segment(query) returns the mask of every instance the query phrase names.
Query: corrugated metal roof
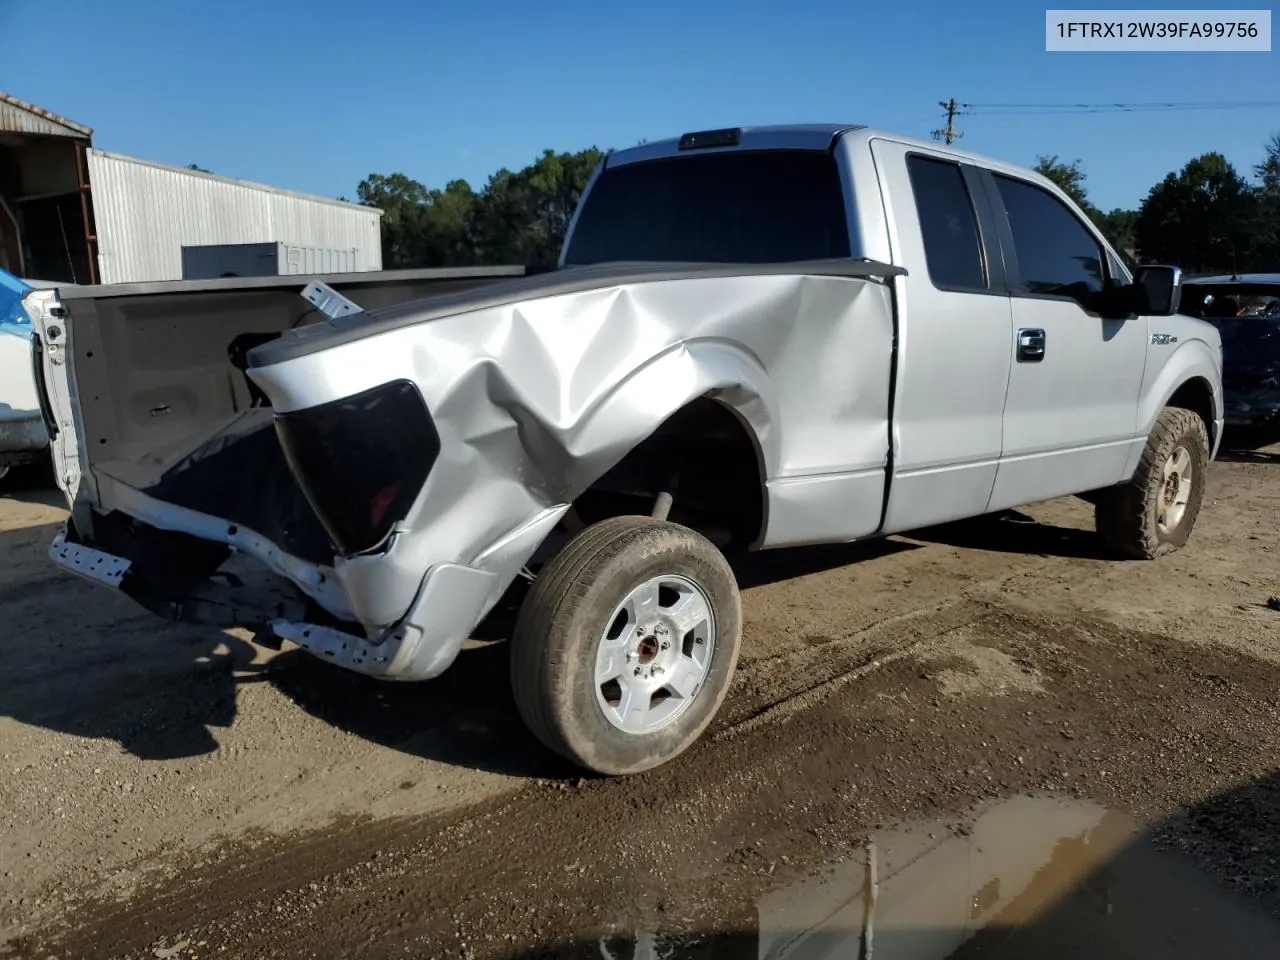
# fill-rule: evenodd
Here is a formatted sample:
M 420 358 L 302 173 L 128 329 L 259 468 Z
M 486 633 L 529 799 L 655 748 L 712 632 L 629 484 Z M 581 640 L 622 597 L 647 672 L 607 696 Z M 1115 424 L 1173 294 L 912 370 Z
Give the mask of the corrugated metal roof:
M 32 104 L 0 91 L 0 131 L 68 137 L 79 139 L 90 139 L 93 130 Z
M 296 245 L 355 251 L 356 271 L 381 270 L 380 209 L 289 192 L 257 184 L 90 149 L 88 163 L 102 283 L 174 280 L 182 278 L 182 246 L 280 241 Z
M 384 212 L 381 209 L 332 198 L 292 191 L 255 182 L 138 158 L 98 149 L 93 149 L 92 154 L 103 158 L 151 168 L 192 178 L 199 178 L 243 188 L 261 191 L 284 197 L 290 197 L 311 202 L 328 204 L 345 208 L 354 208 L 366 213 L 373 211 L 380 215 Z

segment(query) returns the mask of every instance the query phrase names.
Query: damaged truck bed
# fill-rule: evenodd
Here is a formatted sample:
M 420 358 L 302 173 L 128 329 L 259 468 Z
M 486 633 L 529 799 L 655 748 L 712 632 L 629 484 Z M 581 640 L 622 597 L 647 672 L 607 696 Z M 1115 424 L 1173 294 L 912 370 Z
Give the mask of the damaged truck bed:
M 544 743 L 586 768 L 615 775 L 649 769 L 683 752 L 717 713 L 735 669 L 741 632 L 740 599 L 727 552 L 875 537 L 1074 493 L 1096 503 L 1099 531 L 1120 555 L 1152 557 L 1182 546 L 1196 519 L 1222 423 L 1221 342 L 1212 325 L 1177 315 L 1180 275 L 1173 267 L 1144 267 L 1135 278 L 1071 201 L 1037 174 L 952 149 L 857 127 L 828 125 L 707 131 L 608 155 L 582 195 L 557 270 L 532 274 L 519 267 L 320 277 L 328 286 L 281 278 L 33 291 L 26 300 L 37 325 L 36 362 L 55 461 L 73 516 L 51 551 L 60 566 L 125 592 L 162 616 L 258 627 L 349 669 L 393 680 L 437 677 L 514 584 L 527 584 L 510 638 L 512 687 L 523 718 Z M 246 558 L 277 576 L 271 589 L 256 589 L 242 570 Z

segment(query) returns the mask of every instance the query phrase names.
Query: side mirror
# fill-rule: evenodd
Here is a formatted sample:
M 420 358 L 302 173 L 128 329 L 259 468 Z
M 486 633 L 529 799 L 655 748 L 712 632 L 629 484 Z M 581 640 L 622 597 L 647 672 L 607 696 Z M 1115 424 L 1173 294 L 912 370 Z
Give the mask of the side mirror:
M 1155 316 L 1171 316 L 1179 311 L 1182 285 L 1182 272 L 1180 267 L 1161 265 L 1145 265 L 1137 269 L 1133 286 L 1136 294 L 1135 310 L 1140 314 Z

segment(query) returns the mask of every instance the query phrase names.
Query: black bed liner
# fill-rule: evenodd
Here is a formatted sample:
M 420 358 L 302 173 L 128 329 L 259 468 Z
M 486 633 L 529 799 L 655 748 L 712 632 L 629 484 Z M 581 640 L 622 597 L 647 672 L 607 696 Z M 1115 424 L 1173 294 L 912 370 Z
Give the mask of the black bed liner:
M 153 498 L 223 519 L 231 526 L 242 526 L 272 542 L 291 555 L 316 564 L 329 564 L 335 553 L 326 532 L 293 477 L 277 437 L 272 409 L 258 406 L 245 412 L 165 472 L 157 483 L 142 491 Z

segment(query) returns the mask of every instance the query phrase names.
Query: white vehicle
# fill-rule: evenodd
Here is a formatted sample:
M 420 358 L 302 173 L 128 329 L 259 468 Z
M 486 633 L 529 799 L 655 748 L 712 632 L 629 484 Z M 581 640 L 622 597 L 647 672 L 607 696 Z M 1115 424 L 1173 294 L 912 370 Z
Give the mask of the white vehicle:
M 47 455 L 49 440 L 41 413 L 32 364 L 32 324 L 22 305 L 22 297 L 31 289 L 51 288 L 59 285 L 37 280 L 20 279 L 0 270 L 0 479 L 14 466 L 37 461 Z

